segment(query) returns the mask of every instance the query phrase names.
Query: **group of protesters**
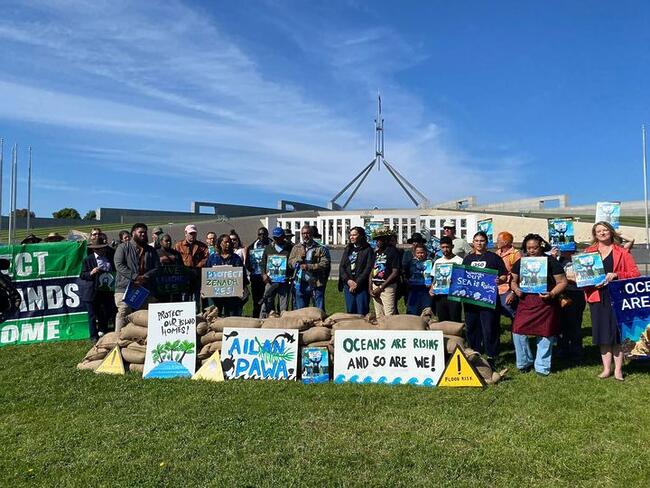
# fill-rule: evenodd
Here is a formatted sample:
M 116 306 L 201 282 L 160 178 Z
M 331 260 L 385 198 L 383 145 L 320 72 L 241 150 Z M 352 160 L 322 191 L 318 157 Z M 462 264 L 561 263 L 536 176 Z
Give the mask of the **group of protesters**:
M 438 250 L 432 254 L 422 234 L 414 233 L 408 241 L 409 247 L 404 249 L 397 245 L 397 235 L 389 228 L 378 229 L 369 237 L 361 226 L 352 228 L 339 265 L 338 290 L 344 293 L 346 312 L 367 315 L 372 302 L 375 317 L 397 314 L 399 301 L 403 299 L 407 314 L 419 315 L 429 308 L 439 321 L 465 322 L 466 341 L 471 348 L 484 354 L 493 367 L 500 351 L 501 316 L 512 320 L 512 335 L 517 367 L 521 372 L 533 371 L 546 377 L 551 371 L 553 348 L 557 346 L 555 355 L 577 363 L 582 360 L 582 319 L 587 302 L 591 313 L 593 344 L 599 346 L 603 368 L 599 377 L 623 380 L 621 340 L 606 286 L 613 280 L 637 277 L 640 273 L 628 249 L 615 229 L 608 222 L 597 222 L 592 229 L 592 241 L 586 252 L 600 252 L 606 272 L 605 285 L 578 289 L 571 266 L 571 253 L 559 251 L 538 234 L 525 235 L 520 249 L 514 248 L 514 236 L 507 232 L 498 233 L 495 252 L 488 251 L 488 236 L 480 230 L 469 242 L 456 235 L 455 221 L 444 221 Z M 313 306 L 325 309 L 325 292 L 331 271 L 331 251 L 321 242 L 317 227 L 305 225 L 301 228 L 299 242 L 293 243 L 293 234 L 280 227 L 258 229 L 256 239 L 246 248 L 235 230 L 219 235 L 210 231 L 199 241 L 196 225 L 186 225 L 183 240 L 176 242 L 159 227 L 153 229 L 153 240 L 149 242 L 147 225 L 138 222 L 130 231 L 122 231 L 115 249 L 99 229 L 92 230 L 81 276 L 82 298 L 87 305 L 91 338 L 97 339 L 115 316 L 115 330 L 124 326 L 131 309 L 123 299 L 129 285 L 148 287 L 160 266 L 182 266 L 190 276 L 188 289 L 180 295 L 153 293 L 146 298 L 148 302 L 160 301 L 195 300 L 198 310 L 210 304 L 218 307 L 220 316 L 240 316 L 247 301 L 252 300 L 252 316 L 263 318 L 274 312 Z M 494 270 L 497 274 L 498 298 L 494 309 L 450 300 L 445 294 L 435 294 L 430 277 L 440 263 L 453 263 Z M 224 265 L 243 268 L 244 284 L 242 296 L 223 298 L 201 297 L 201 268 Z M 546 257 L 548 272 L 546 293 L 526 293 L 519 287 L 521 256 Z M 99 277 L 104 272 L 115 272 L 115 292 L 100 290 Z M 529 343 L 530 336 L 536 339 L 536 352 L 534 356 Z

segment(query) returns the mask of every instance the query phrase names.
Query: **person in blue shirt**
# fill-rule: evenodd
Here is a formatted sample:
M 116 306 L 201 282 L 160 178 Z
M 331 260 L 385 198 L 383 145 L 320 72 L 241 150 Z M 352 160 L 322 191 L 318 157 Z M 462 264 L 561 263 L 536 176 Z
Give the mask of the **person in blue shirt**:
M 405 267 L 405 280 L 408 287 L 407 304 L 407 314 L 414 315 L 420 315 L 425 308 L 430 307 L 431 301 L 429 294 L 429 287 L 431 284 L 431 272 L 432 262 L 427 259 L 427 249 L 423 243 L 414 244 L 412 257 Z
M 217 308 L 220 317 L 237 316 L 242 316 L 243 312 L 243 306 L 248 296 L 248 275 L 240 256 L 234 252 L 232 240 L 228 234 L 221 234 L 216 241 L 216 251 L 209 256 L 206 265 L 208 267 L 225 265 L 237 267 L 241 267 L 243 271 L 243 279 L 244 291 L 242 297 L 235 297 L 213 298 L 213 303 Z

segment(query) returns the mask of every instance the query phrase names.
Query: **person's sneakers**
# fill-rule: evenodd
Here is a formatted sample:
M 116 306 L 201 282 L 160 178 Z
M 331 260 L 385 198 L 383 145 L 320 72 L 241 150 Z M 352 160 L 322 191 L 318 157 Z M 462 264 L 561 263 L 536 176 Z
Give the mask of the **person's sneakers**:
M 550 374 L 550 372 L 545 373 L 537 371 L 536 370 L 536 375 L 543 377 L 548 377 Z
M 533 366 L 531 365 L 529 365 L 523 368 L 518 368 L 518 371 L 523 374 L 530 372 L 533 368 Z
M 496 368 L 495 366 L 496 362 L 494 358 L 489 357 L 488 356 L 487 361 L 491 369 L 494 371 Z

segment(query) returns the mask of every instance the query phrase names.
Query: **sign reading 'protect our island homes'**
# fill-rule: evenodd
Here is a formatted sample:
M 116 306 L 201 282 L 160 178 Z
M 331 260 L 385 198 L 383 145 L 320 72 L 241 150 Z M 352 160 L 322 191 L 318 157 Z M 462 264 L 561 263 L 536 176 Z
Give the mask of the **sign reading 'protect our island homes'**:
M 443 333 L 439 331 L 400 331 L 378 330 L 337 330 L 335 336 L 334 383 L 350 382 L 355 383 L 405 384 L 425 386 L 436 386 L 445 368 Z
M 78 280 L 83 260 L 86 255 L 86 243 L 68 242 L 5 246 L 0 247 L 0 257 L 9 260 L 11 264 L 8 273 L 22 298 L 21 306 L 16 314 L 0 325 L 0 346 L 12 344 L 22 344 L 38 342 L 85 339 L 89 338 L 87 313 L 80 299 Z

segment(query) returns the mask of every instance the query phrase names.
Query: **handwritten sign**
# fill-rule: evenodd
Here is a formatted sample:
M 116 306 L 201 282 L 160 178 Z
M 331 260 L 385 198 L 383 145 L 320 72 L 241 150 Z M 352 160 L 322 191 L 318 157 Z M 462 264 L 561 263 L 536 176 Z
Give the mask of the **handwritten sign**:
M 621 336 L 622 347 L 626 356 L 640 358 L 650 358 L 650 277 L 642 277 L 624 280 L 617 280 L 610 282 L 607 286 L 612 305 L 615 312 Z
M 589 253 L 574 254 L 572 257 L 573 270 L 575 274 L 577 287 L 597 286 L 605 282 L 605 276 L 604 265 L 601 257 L 598 252 L 593 252 Z
M 402 384 L 426 386 L 436 386 L 445 367 L 443 333 L 439 331 L 399 331 L 377 330 L 338 330 L 335 337 L 334 383 L 348 382 L 359 383 Z
M 195 371 L 196 355 L 196 319 L 194 302 L 177 302 L 175 303 L 158 303 L 149 305 L 148 314 L 148 327 L 147 346 L 143 374 L 143 378 L 166 378 L 183 377 L 190 378 Z
M 186 267 L 182 265 L 166 265 L 158 267 L 153 278 L 153 284 L 154 290 L 157 295 L 165 295 L 185 293 L 192 290 L 190 273 Z
M 241 297 L 243 293 L 243 268 L 231 266 L 216 266 L 202 269 L 202 284 L 201 291 L 204 297 L 217 297 L 221 298 L 230 297 Z
M 222 360 L 223 372 L 226 379 L 230 380 L 239 378 L 251 379 L 295 380 L 297 376 L 298 354 L 298 329 L 260 329 L 238 328 L 224 328 L 223 333 Z
M 574 223 L 572 218 L 564 218 L 562 219 L 548 219 L 548 226 L 549 242 L 551 246 L 556 247 L 562 251 L 575 251 L 576 247 L 574 229 Z
M 548 259 L 546 256 L 540 257 L 532 257 L 526 256 L 521 258 L 520 271 L 520 279 L 519 288 L 525 293 L 543 293 L 547 292 Z
M 454 264 L 452 270 L 448 299 L 454 301 L 466 303 L 488 308 L 495 308 L 497 300 L 497 271 L 489 268 L 480 268 L 469 266 Z

